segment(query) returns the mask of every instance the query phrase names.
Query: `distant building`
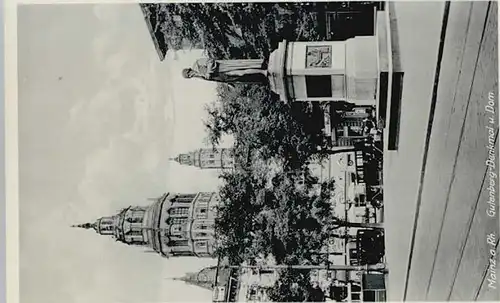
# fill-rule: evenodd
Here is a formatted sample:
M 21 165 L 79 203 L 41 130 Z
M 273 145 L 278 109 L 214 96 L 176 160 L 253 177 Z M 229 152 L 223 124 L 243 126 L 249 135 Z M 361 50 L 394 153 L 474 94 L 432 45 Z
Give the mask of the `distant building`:
M 203 148 L 191 152 L 179 154 L 178 156 L 172 159 L 173 160 L 183 165 L 194 166 L 203 169 L 230 169 L 234 168 L 234 159 L 232 149 L 228 148 Z
M 212 302 L 216 303 L 227 302 L 269 302 L 268 291 L 273 287 L 280 274 L 271 266 L 275 265 L 275 261 L 268 258 L 256 262 L 262 266 L 260 269 L 247 267 L 247 262 L 243 262 L 240 266 L 229 266 L 229 258 L 219 258 L 213 290 Z
M 156 199 L 154 203 L 145 207 L 129 207 L 121 211 L 116 215 L 99 218 L 93 223 L 80 224 L 73 226 L 88 229 L 94 229 L 98 234 L 111 236 L 120 242 L 131 245 L 140 245 L 151 249 L 164 257 L 188 256 L 205 257 L 212 257 L 214 253 L 215 236 L 214 226 L 218 196 L 215 192 L 200 192 L 191 194 L 183 194 L 167 193 Z
M 198 272 L 186 273 L 183 277 L 177 278 L 172 278 L 175 280 L 183 281 L 188 284 L 194 285 L 213 291 L 215 285 L 217 273 L 217 268 L 218 267 L 214 266 L 204 268 Z

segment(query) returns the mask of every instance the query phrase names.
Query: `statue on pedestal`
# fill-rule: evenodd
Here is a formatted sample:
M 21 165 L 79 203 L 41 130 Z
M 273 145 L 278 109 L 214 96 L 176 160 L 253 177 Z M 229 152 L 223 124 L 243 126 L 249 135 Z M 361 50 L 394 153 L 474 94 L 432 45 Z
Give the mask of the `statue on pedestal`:
M 216 60 L 207 58 L 203 58 L 196 61 L 192 68 L 185 68 L 182 72 L 184 78 L 200 78 L 206 80 L 227 83 L 258 83 L 265 84 L 268 82 L 267 77 L 267 70 L 266 61 L 262 59 L 225 60 Z

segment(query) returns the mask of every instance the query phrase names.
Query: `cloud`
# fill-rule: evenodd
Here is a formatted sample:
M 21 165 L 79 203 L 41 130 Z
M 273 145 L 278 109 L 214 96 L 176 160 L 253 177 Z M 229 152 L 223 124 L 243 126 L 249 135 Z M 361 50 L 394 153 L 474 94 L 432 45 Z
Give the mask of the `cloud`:
M 134 136 L 124 136 L 115 137 L 110 141 L 108 146 L 93 153 L 87 159 L 86 164 L 85 175 L 78 188 L 79 194 L 87 203 L 88 211 L 93 213 L 97 216 L 106 215 L 124 206 L 128 203 L 141 204 L 148 195 L 160 192 L 164 189 L 166 175 L 165 164 L 166 160 L 161 159 L 160 154 L 165 154 L 167 147 L 156 142 L 147 142 Z
M 118 208 L 125 206 L 124 203 L 141 203 L 147 195 L 156 194 L 164 190 L 168 157 L 170 152 L 169 139 L 169 133 L 172 127 L 172 122 L 164 117 L 164 113 L 169 103 L 150 94 L 146 94 L 146 90 L 136 91 L 131 109 L 132 113 L 128 130 L 120 133 L 103 135 L 108 138 L 107 143 L 92 150 L 86 158 L 85 172 L 78 188 L 79 194 L 89 208 L 89 212 L 101 215 L 105 215 L 104 211 L 114 211 Z M 90 104 L 90 110 L 102 109 L 100 106 Z M 85 116 L 92 115 L 87 112 Z
M 93 12 L 95 17 L 101 22 L 111 23 L 115 23 L 121 20 L 117 19 L 120 17 L 120 7 L 116 5 L 106 4 L 95 4 L 93 7 Z

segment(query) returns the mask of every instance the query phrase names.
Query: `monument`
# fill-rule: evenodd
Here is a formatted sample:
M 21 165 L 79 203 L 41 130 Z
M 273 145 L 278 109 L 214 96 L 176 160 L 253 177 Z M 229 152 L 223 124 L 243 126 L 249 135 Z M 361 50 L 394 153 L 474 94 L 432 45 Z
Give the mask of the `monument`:
M 182 71 L 184 78 L 199 78 L 210 81 L 229 83 L 267 83 L 267 70 L 265 60 L 261 59 L 226 60 L 216 60 L 208 58 L 201 58 L 195 62 L 192 68 L 187 68 Z
M 199 78 L 207 80 L 228 83 L 256 83 L 269 84 L 272 91 L 278 95 L 283 102 L 306 101 L 340 101 L 352 103 L 356 106 L 376 106 L 377 87 L 379 75 L 377 63 L 377 42 L 375 36 L 360 36 L 343 41 L 293 42 L 284 41 L 280 42 L 278 48 L 272 52 L 268 60 L 260 59 L 228 60 L 217 60 L 206 58 L 198 59 L 191 68 L 183 69 L 184 78 Z
M 302 101 L 346 101 L 359 106 L 375 106 L 377 86 L 377 57 L 375 37 L 369 36 L 350 38 L 345 41 L 295 42 L 282 41 L 276 50 L 271 53 L 269 60 L 268 76 L 271 89 L 279 95 L 281 100 L 285 102 Z
M 391 29 L 395 22 L 386 11 L 377 11 L 375 17 L 375 33 L 371 36 L 359 36 L 342 41 L 282 41 L 267 59 L 224 60 L 204 59 L 197 60 L 192 68 L 183 69 L 184 78 L 200 78 L 211 81 L 230 83 L 258 83 L 268 85 L 272 91 L 278 95 L 282 102 L 321 102 L 329 106 L 325 106 L 325 134 L 331 137 L 335 146 L 350 146 L 355 141 L 367 136 L 363 130 L 366 116 L 372 116 L 379 128 L 385 126 L 387 118 L 389 131 L 389 150 L 397 149 L 396 135 L 399 124 L 399 107 L 402 91 L 403 74 L 399 53 L 397 31 Z M 330 105 L 343 102 L 351 105 L 350 110 L 339 110 L 343 112 L 352 111 L 352 115 L 347 115 L 352 121 L 344 121 L 346 125 L 338 125 L 337 108 Z

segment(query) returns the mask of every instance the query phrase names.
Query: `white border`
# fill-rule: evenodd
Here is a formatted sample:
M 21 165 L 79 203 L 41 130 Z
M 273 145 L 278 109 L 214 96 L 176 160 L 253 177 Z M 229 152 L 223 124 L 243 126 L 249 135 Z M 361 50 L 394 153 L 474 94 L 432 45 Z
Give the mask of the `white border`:
M 18 203 L 19 199 L 18 168 L 18 135 L 17 86 L 17 5 L 14 1 L 4 1 L 4 13 L 5 21 L 4 26 L 5 52 L 4 56 L 5 78 L 5 99 L 4 103 L 5 117 L 5 163 L 6 185 L 6 276 L 6 294 L 7 302 L 19 302 L 19 212 Z

